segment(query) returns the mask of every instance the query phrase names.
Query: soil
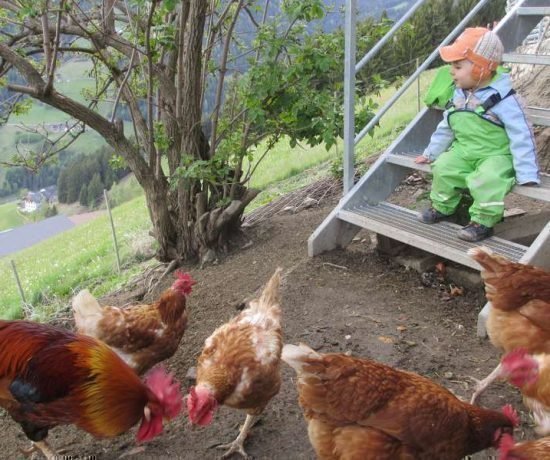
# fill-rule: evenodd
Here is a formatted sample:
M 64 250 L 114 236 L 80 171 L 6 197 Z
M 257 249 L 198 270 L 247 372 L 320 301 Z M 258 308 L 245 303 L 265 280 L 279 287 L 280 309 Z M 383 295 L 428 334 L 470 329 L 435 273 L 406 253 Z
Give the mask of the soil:
M 471 397 L 473 384 L 469 377 L 483 378 L 498 364 L 499 354 L 486 339 L 480 339 L 475 335 L 477 314 L 484 303 L 483 289 L 465 289 L 463 295 L 451 296 L 449 283 L 436 279 L 433 283 L 422 283 L 423 278 L 419 273 L 407 270 L 377 252 L 373 235 L 362 233 L 344 250 L 336 250 L 314 258 L 307 256 L 307 239 L 336 203 L 333 198 L 321 206 L 306 209 L 294 214 L 279 214 L 245 230 L 241 248 L 217 263 L 204 268 L 188 267 L 197 283 L 190 298 L 190 322 L 177 353 L 165 363 L 187 386 L 186 374 L 194 364 L 206 338 L 220 325 L 236 314 L 238 306 L 267 280 L 277 266 L 283 267 L 286 275 L 282 290 L 285 341 L 289 343 L 303 342 L 322 352 L 350 352 L 354 355 L 372 358 L 396 367 L 420 373 L 447 387 L 462 399 Z M 54 447 L 65 448 L 68 458 L 116 459 L 124 456 L 133 459 L 213 459 L 220 456 L 215 444 L 233 441 L 246 414 L 222 406 L 210 427 L 192 430 L 184 416 L 168 424 L 163 435 L 144 446 L 135 446 L 135 431 L 111 440 L 97 440 L 73 427 L 58 427 L 51 430 L 49 440 Z M 247 452 L 257 459 L 314 459 L 294 385 L 294 372 L 283 365 L 283 388 L 272 401 L 246 442 Z M 480 404 L 497 409 L 510 402 L 520 412 L 523 422 L 517 433 L 517 439 L 534 438 L 528 415 L 516 390 L 506 384 L 494 384 L 480 399 Z M 0 417 L 2 458 L 22 458 L 17 449 L 29 444 L 18 426 L 4 412 Z M 143 289 L 137 285 L 100 302 L 122 305 Z M 145 301 L 149 301 L 172 282 L 166 278 Z M 482 460 L 494 452 L 487 451 L 474 457 Z M 64 326 L 73 327 L 69 321 Z

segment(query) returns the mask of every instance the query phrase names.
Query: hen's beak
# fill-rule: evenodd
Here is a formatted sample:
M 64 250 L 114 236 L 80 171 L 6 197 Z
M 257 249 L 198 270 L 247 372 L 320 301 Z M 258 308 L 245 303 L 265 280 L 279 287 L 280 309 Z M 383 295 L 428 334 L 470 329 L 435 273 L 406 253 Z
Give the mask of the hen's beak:
M 151 411 L 149 407 L 147 406 L 145 406 L 144 411 L 144 417 L 147 422 L 150 422 L 151 418 Z

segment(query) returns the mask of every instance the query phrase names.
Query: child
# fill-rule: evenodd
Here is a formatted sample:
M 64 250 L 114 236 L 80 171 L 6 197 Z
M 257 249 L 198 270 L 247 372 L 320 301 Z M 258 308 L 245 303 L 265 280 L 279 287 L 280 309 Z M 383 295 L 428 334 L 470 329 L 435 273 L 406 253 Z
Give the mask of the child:
M 469 210 L 471 222 L 457 233 L 459 238 L 468 241 L 479 241 L 492 235 L 494 225 L 502 220 L 504 209 L 504 198 L 516 182 L 522 185 L 535 185 L 540 183 L 533 135 L 522 108 L 516 97 L 508 74 L 496 71 L 502 59 L 503 45 L 495 33 L 485 28 L 477 27 L 466 29 L 452 45 L 443 47 L 439 50 L 442 59 L 452 64 L 450 72 L 456 88 L 442 120 L 433 134 L 429 144 L 424 153 L 415 159 L 416 163 L 432 163 L 433 180 L 430 198 L 433 206 L 419 214 L 419 220 L 428 224 L 437 222 L 453 214 L 459 204 L 462 190 L 468 188 L 474 201 Z

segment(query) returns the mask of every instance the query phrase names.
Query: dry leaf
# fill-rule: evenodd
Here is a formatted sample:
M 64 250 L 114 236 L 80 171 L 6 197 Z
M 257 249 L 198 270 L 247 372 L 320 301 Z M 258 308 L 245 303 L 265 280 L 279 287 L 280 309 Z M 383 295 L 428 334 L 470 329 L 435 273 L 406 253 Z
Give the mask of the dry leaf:
M 118 457 L 119 459 L 130 456 L 140 453 L 144 452 L 146 449 L 146 447 L 142 446 L 138 446 L 127 451 Z
M 394 341 L 391 337 L 383 336 L 379 336 L 378 339 L 380 341 L 387 344 L 393 344 L 394 342 Z
M 464 290 L 462 287 L 450 285 L 450 294 L 452 297 L 457 296 L 461 296 L 464 294 Z

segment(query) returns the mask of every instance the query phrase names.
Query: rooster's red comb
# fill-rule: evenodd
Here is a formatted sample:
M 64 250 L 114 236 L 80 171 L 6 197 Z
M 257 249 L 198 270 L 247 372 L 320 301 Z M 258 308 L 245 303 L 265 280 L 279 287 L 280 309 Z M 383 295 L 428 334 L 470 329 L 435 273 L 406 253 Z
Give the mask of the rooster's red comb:
M 176 281 L 173 283 L 172 288 L 179 291 L 186 295 L 192 292 L 192 286 L 197 283 L 191 276 L 189 272 L 184 272 L 177 270 L 175 274 Z

